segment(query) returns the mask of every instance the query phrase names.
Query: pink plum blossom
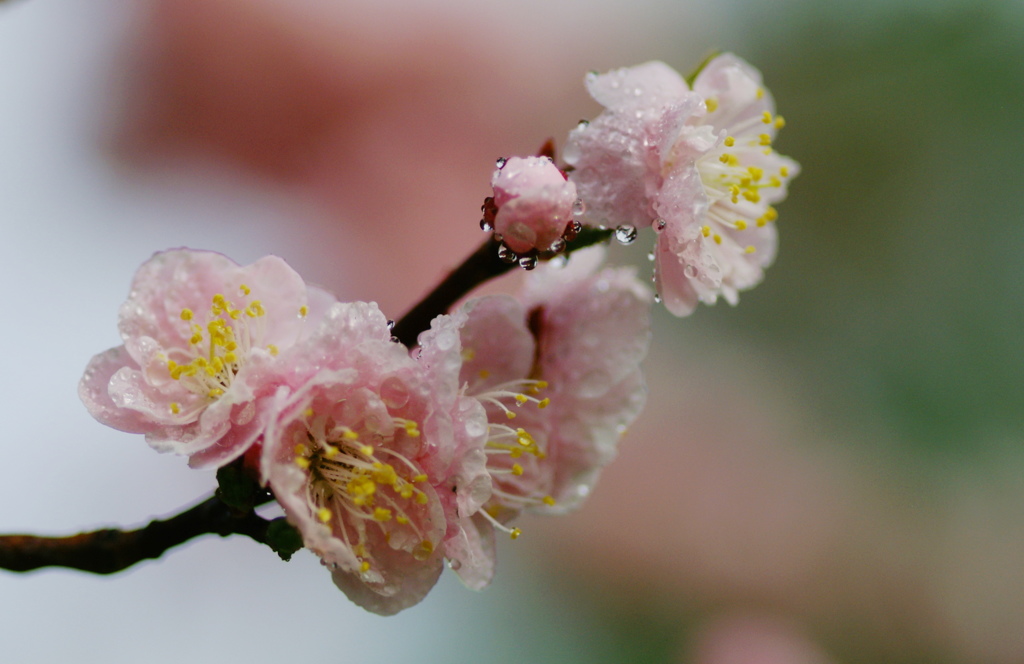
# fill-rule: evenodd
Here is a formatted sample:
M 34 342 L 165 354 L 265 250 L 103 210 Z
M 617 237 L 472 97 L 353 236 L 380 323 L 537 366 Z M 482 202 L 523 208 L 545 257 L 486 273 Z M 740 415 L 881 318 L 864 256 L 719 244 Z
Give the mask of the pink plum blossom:
M 464 360 L 461 376 L 467 393 L 485 405 L 489 420 L 486 450 L 494 491 L 479 519 L 518 537 L 519 530 L 503 525 L 524 510 L 546 513 L 562 513 L 577 507 L 590 491 L 601 469 L 614 457 L 619 439 L 641 410 L 647 395 L 639 365 L 649 347 L 649 311 L 651 294 L 630 269 L 598 269 L 604 254 L 599 248 L 575 252 L 566 267 L 547 263 L 530 276 L 521 297 L 491 296 L 469 301 L 461 310 L 467 317 L 460 331 Z
M 277 355 L 300 341 L 310 325 L 334 299 L 328 293 L 309 286 L 282 259 L 269 255 L 244 268 L 217 252 L 177 249 L 156 254 L 136 272 L 128 299 L 120 309 L 119 328 L 124 344 L 93 357 L 79 385 L 79 395 L 91 414 L 100 422 L 127 432 L 145 433 L 147 442 L 156 449 L 189 456 L 193 467 L 222 466 L 244 453 L 260 436 L 263 423 L 255 405 L 260 392 L 273 388 L 262 378 Z
M 508 248 L 517 254 L 558 249 L 560 240 L 573 222 L 573 208 L 577 198 L 575 187 L 548 157 L 513 157 L 500 162 L 492 177 L 493 203 L 497 210 L 494 223 L 494 231 Z
M 302 344 L 281 355 L 281 382 L 267 409 L 272 415 L 267 425 L 260 464 L 262 479 L 282 505 L 289 521 L 300 530 L 305 544 L 332 570 L 333 580 L 357 605 L 386 616 L 418 603 L 434 585 L 441 571 L 449 540 L 473 569 L 490 568 L 481 547 L 460 531 L 459 519 L 468 520 L 491 493 L 482 450 L 487 426 L 480 406 L 461 396 L 457 388 L 458 361 L 451 363 L 451 338 L 436 328 L 423 336 L 431 340 L 427 363 L 411 358 L 406 347 L 392 341 L 388 322 L 375 303 L 336 303 L 325 315 L 322 325 Z
M 785 198 L 789 181 L 799 172 L 799 166 L 770 147 L 784 120 L 775 114 L 773 98 L 762 85 L 760 73 L 734 54 L 714 57 L 698 74 L 691 89 L 679 74 L 663 63 L 655 62 L 586 77 L 587 90 L 606 109 L 589 124 L 583 123 L 571 132 L 563 156 L 574 169 L 569 174 L 586 206 L 584 221 L 601 226 L 652 227 L 658 235 L 655 250 L 655 279 L 658 292 L 671 312 L 682 317 L 692 312 L 699 300 L 712 305 L 719 296 L 735 305 L 739 292 L 757 285 L 776 254 L 775 204 Z

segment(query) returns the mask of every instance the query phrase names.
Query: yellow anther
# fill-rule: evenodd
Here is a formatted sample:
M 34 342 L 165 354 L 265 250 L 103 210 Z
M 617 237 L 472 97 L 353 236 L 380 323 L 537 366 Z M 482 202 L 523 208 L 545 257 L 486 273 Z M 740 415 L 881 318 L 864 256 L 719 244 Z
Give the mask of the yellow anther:
M 475 350 L 470 348 L 464 348 L 461 352 L 461 357 L 464 362 L 468 362 L 472 361 L 475 357 Z
M 400 480 L 399 479 L 394 467 L 389 464 L 382 464 L 382 467 L 373 473 L 373 478 L 378 482 L 385 485 L 393 485 Z
M 249 304 L 250 305 L 246 308 L 245 313 L 250 317 L 259 317 L 265 315 L 265 311 L 260 301 L 259 300 L 255 300 Z
M 546 388 L 550 385 L 547 381 L 541 380 L 537 380 L 534 385 L 537 389 L 542 389 Z
M 237 355 L 233 352 L 227 352 L 223 357 L 223 364 L 229 364 L 236 363 L 238 360 Z
M 749 201 L 756 203 L 760 201 L 760 196 L 757 191 L 752 189 L 748 189 L 743 192 L 743 197 Z
M 364 455 L 369 457 L 373 455 L 375 449 L 370 445 L 364 445 L 360 447 L 360 452 Z
M 774 124 L 777 129 L 782 129 L 785 125 L 785 121 L 783 117 L 781 116 L 776 116 Z
M 407 434 L 411 437 L 418 437 L 421 435 L 416 422 L 409 421 L 405 423 L 404 428 Z
M 310 466 L 310 462 L 307 458 L 300 456 L 294 458 L 294 462 L 297 467 L 304 469 L 308 469 Z
M 202 334 L 197 332 L 190 338 L 190 343 L 193 345 L 197 345 L 202 342 L 203 338 Z
M 538 408 L 543 409 L 550 405 L 550 398 L 545 398 L 538 402 Z
M 365 561 L 363 561 L 360 565 L 360 570 L 364 573 L 369 571 L 371 566 L 369 562 Z
M 336 447 L 325 443 L 324 448 L 324 454 L 328 459 L 332 458 L 337 455 L 341 451 Z
M 216 388 L 209 390 L 208 395 L 211 398 L 216 398 L 224 394 L 224 390 L 219 388 Z
M 244 295 L 248 296 L 251 292 L 251 289 L 245 284 L 241 284 L 239 287 L 240 292 Z
M 420 549 L 424 552 L 428 554 L 432 553 L 434 550 L 434 544 L 428 540 L 423 540 L 420 544 Z
M 756 98 L 759 99 L 763 98 L 764 94 L 764 89 L 759 87 L 756 92 Z
M 729 136 L 725 138 L 724 143 L 725 146 L 730 147 L 734 146 L 735 142 L 735 138 L 731 136 Z
M 739 230 L 743 230 L 747 228 L 747 223 L 743 220 L 736 220 L 734 224 L 736 229 Z
M 523 394 L 518 394 L 516 395 L 515 396 L 515 400 L 520 406 L 528 401 L 528 397 Z
M 322 508 L 316 513 L 319 520 L 325 523 L 331 520 L 332 514 L 331 510 L 327 508 Z
M 359 434 L 350 429 L 345 429 L 342 435 L 343 438 L 347 440 L 355 440 L 359 438 Z M 372 452 L 372 447 L 371 450 Z
M 520 476 L 522 475 L 524 471 L 523 467 L 519 463 L 514 463 L 511 469 L 511 472 L 513 475 Z
M 507 419 L 513 419 L 517 416 L 514 412 L 510 411 L 506 411 L 506 415 Z
M 293 449 L 294 453 L 297 455 L 304 456 L 308 454 L 309 450 L 304 444 L 298 442 Z
M 401 514 L 399 514 L 395 519 L 397 523 L 404 525 L 409 523 L 409 519 L 405 516 Z
M 789 168 L 785 166 L 781 166 L 779 172 L 782 177 L 788 177 L 789 173 Z
M 759 144 L 763 146 L 767 146 L 771 145 L 771 138 L 769 134 L 763 133 L 759 135 Z
M 756 252 L 756 247 L 752 246 L 754 245 L 750 245 L 745 248 L 745 253 L 750 254 L 752 254 Z
M 412 479 L 413 482 L 425 482 L 428 478 L 429 477 L 425 474 L 421 474 L 414 476 Z
M 515 540 L 516 539 L 522 534 L 522 530 L 517 527 L 511 529 L 510 534 L 511 539 Z
M 739 166 L 739 159 L 735 155 L 728 153 L 724 153 L 718 158 L 721 162 L 726 164 L 729 166 Z
M 510 456 L 513 460 L 514 459 L 521 457 L 523 452 L 523 448 L 513 448 L 509 450 Z
M 711 233 L 711 229 L 710 226 L 705 225 L 701 227 L 701 232 L 704 237 L 709 237 Z
M 193 313 L 189 308 L 184 308 L 181 312 L 180 316 L 182 320 L 187 321 L 191 321 L 193 317 Z
M 545 496 L 542 500 L 543 503 L 549 506 L 554 506 L 556 503 L 555 499 L 551 496 Z
M 765 124 L 770 124 L 772 121 L 772 117 L 770 112 L 768 111 L 764 111 L 762 115 L 762 122 Z
M 718 103 L 716 99 L 712 98 L 705 99 L 705 104 L 708 112 L 714 112 L 718 107 Z
M 781 181 L 778 177 L 774 176 L 772 177 L 771 177 L 769 181 L 769 185 L 773 187 L 779 187 L 783 186 Z
M 748 171 L 751 177 L 755 182 L 759 180 L 763 175 L 763 169 L 753 166 L 748 167 Z
M 414 493 L 414 490 L 412 486 L 408 484 L 404 484 L 399 488 L 399 493 L 403 498 L 407 499 L 411 498 Z
M 478 374 L 481 379 L 485 379 L 489 377 L 490 376 L 490 372 L 486 369 L 481 369 Z
M 777 210 L 773 207 L 769 207 L 763 216 L 767 221 L 775 221 L 778 216 Z
M 738 185 L 732 184 L 734 185 L 730 185 L 730 189 L 731 199 L 733 203 L 738 203 L 738 198 L 740 193 L 740 189 Z
M 420 504 L 427 504 L 428 500 L 427 494 L 423 493 L 418 493 L 416 496 L 416 502 Z
M 717 233 L 713 235 L 713 239 L 716 244 L 721 244 L 722 240 L 722 237 L 718 234 Z
M 170 403 L 170 409 L 173 414 L 179 414 L 180 410 L 180 407 L 178 403 L 174 402 Z
M 383 522 L 389 521 L 392 517 L 392 513 L 390 509 L 379 507 L 374 509 L 373 518 L 378 521 Z
M 299 309 L 299 315 L 302 317 L 306 317 L 308 313 L 308 306 L 304 305 L 302 305 Z

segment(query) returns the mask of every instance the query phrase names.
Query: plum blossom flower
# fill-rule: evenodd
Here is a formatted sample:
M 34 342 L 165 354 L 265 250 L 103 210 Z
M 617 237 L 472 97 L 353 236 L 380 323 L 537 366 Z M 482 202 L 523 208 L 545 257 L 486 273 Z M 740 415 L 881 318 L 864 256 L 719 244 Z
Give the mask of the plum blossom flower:
M 458 366 L 444 361 L 444 349 L 435 350 L 431 369 L 411 357 L 405 347 L 391 341 L 390 326 L 375 304 L 357 303 L 336 304 L 326 313 L 322 325 L 303 344 L 282 355 L 278 366 L 282 379 L 267 411 L 274 413 L 267 426 L 260 463 L 262 479 L 282 505 L 290 522 L 299 529 L 305 543 L 331 570 L 334 583 L 359 605 L 377 614 L 390 615 L 421 601 L 441 573 L 446 541 L 460 538 L 459 514 L 469 517 L 490 494 L 482 450 L 486 426 L 482 409 L 460 396 L 455 386 Z
M 260 391 L 273 388 L 262 378 L 277 354 L 299 342 L 307 331 L 308 319 L 316 319 L 334 299 L 328 293 L 307 285 L 282 259 L 270 255 L 243 267 L 219 253 L 179 249 L 157 253 L 136 272 L 128 299 L 121 307 L 118 325 L 124 344 L 93 357 L 79 385 L 80 398 L 98 421 L 126 432 L 145 433 L 147 442 L 156 449 L 189 456 L 194 467 L 220 466 L 243 454 L 260 436 L 263 425 L 255 404 Z
M 577 199 L 576 188 L 548 157 L 513 157 L 506 160 L 501 160 L 492 177 L 493 201 L 496 211 L 493 231 L 509 249 L 519 255 L 539 251 L 560 251 L 564 246 L 563 236 L 572 228 L 574 206 Z
M 583 123 L 571 132 L 563 156 L 574 169 L 569 174 L 586 206 L 584 221 L 603 226 L 652 227 L 658 235 L 655 250 L 655 279 L 658 292 L 671 312 L 682 317 L 692 312 L 699 300 L 712 305 L 719 296 L 735 305 L 739 292 L 757 285 L 776 254 L 775 204 L 785 198 L 789 181 L 800 171 L 797 163 L 774 152 L 772 142 L 784 123 L 757 70 L 733 54 L 725 54 L 711 59 L 695 78 L 692 89 L 680 75 L 660 61 L 586 77 L 587 90 L 606 109 L 591 123 Z
M 547 263 L 529 278 L 521 297 L 491 296 L 469 301 L 461 311 L 467 315 L 460 334 L 464 359 L 461 376 L 467 394 L 483 403 L 488 416 L 488 435 L 485 449 L 493 484 L 492 495 L 476 522 L 489 530 L 497 528 L 517 537 L 520 530 L 505 525 L 523 510 L 545 513 L 563 513 L 577 507 L 590 492 L 602 468 L 614 457 L 619 439 L 641 410 L 647 394 L 639 365 L 649 346 L 649 309 L 652 295 L 630 269 L 598 269 L 604 254 L 600 248 L 577 251 L 565 267 Z

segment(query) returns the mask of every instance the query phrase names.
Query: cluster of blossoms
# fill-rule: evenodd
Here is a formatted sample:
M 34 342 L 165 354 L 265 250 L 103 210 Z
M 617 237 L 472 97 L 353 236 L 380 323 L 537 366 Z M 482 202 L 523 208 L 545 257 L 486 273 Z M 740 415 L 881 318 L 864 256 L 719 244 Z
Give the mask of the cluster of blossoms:
M 123 431 L 143 433 L 155 449 L 187 455 L 194 468 L 219 467 L 237 460 L 270 489 L 305 542 L 332 571 L 334 581 L 355 602 L 372 611 L 388 615 L 418 602 L 434 584 L 446 559 L 470 588 L 483 588 L 494 574 L 495 530 L 518 536 L 508 522 L 523 510 L 558 511 L 575 506 L 612 455 L 619 436 L 641 409 L 645 393 L 638 365 L 647 349 L 649 293 L 628 269 L 599 268 L 601 249 L 582 251 L 565 265 L 548 264 L 535 272 L 521 297 L 493 296 L 471 300 L 451 314 L 437 317 L 412 351 L 392 339 L 390 323 L 374 303 L 341 303 L 325 292 L 309 286 L 279 258 L 269 256 L 243 268 L 217 253 L 180 249 L 157 254 L 139 269 L 119 319 L 124 344 L 93 358 L 81 382 L 79 395 L 99 421 Z M 619 326 L 612 314 L 630 321 Z
M 217 253 L 182 249 L 158 253 L 140 268 L 119 317 L 123 345 L 94 357 L 80 384 L 80 396 L 94 418 L 119 430 L 144 434 L 153 448 L 186 456 L 194 468 L 240 467 L 269 489 L 307 546 L 330 568 L 334 582 L 356 603 L 378 614 L 392 614 L 420 601 L 434 584 L 446 560 L 469 588 L 484 588 L 494 574 L 496 533 L 520 536 L 512 522 L 521 512 L 560 513 L 580 505 L 643 405 L 646 393 L 639 365 L 648 350 L 651 294 L 630 269 L 603 267 L 604 250 L 594 247 L 542 263 L 528 275 L 520 295 L 475 298 L 434 320 L 409 349 L 392 336 L 391 323 L 373 302 L 339 302 L 328 292 L 307 285 L 283 260 L 270 256 L 244 267 Z M 657 232 L 655 283 L 668 308 L 679 316 L 691 312 L 697 301 L 736 300 L 737 291 L 755 286 L 775 252 L 774 207 L 798 165 L 772 151 L 771 142 L 781 123 L 756 71 L 732 55 L 712 59 L 690 86 L 665 64 L 653 63 L 587 78 L 590 93 L 606 108 L 598 118 L 571 131 L 562 170 L 550 156 L 501 159 L 492 179 L 494 196 L 486 201 L 483 225 L 500 243 L 499 256 L 530 269 L 566 248 L 584 226 L 617 228 L 619 239 L 631 240 L 641 224 Z

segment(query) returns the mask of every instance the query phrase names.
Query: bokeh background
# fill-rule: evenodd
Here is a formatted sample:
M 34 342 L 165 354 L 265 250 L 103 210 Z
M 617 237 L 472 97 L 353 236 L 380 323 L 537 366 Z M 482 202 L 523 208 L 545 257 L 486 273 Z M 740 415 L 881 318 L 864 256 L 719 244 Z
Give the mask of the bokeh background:
M 249 540 L 208 538 L 109 579 L 59 571 L 0 575 L 0 647 L 5 661 L 200 662 L 681 662 L 703 664 L 1024 662 L 1024 254 L 1020 177 L 1024 172 L 1024 4 L 1002 0 L 722 1 L 565 2 L 449 0 L 427 3 L 356 0 L 6 0 L 0 4 L 0 274 L 4 286 L 0 468 L 0 531 L 63 534 L 100 526 L 137 524 L 195 501 L 211 490 L 214 478 L 91 420 L 76 399 L 76 383 L 90 355 L 117 344 L 116 314 L 135 268 L 154 251 L 179 245 L 219 250 L 244 263 L 273 252 L 344 299 L 375 300 L 396 317 L 482 239 L 476 223 L 495 157 L 531 153 L 598 110 L 581 85 L 583 73 L 661 58 L 685 73 L 711 50 L 732 50 L 760 67 L 788 123 L 777 146 L 804 166 L 780 212 L 781 251 L 764 284 L 741 298 L 740 307 L 703 308 L 685 321 L 656 313 L 648 408 L 583 511 L 569 518 L 525 520 L 523 538 L 502 544 L 498 579 L 484 593 L 467 592 L 449 573 L 422 605 L 385 620 L 350 605 L 310 554 L 286 564 Z M 649 236 L 613 255 L 648 273 Z

